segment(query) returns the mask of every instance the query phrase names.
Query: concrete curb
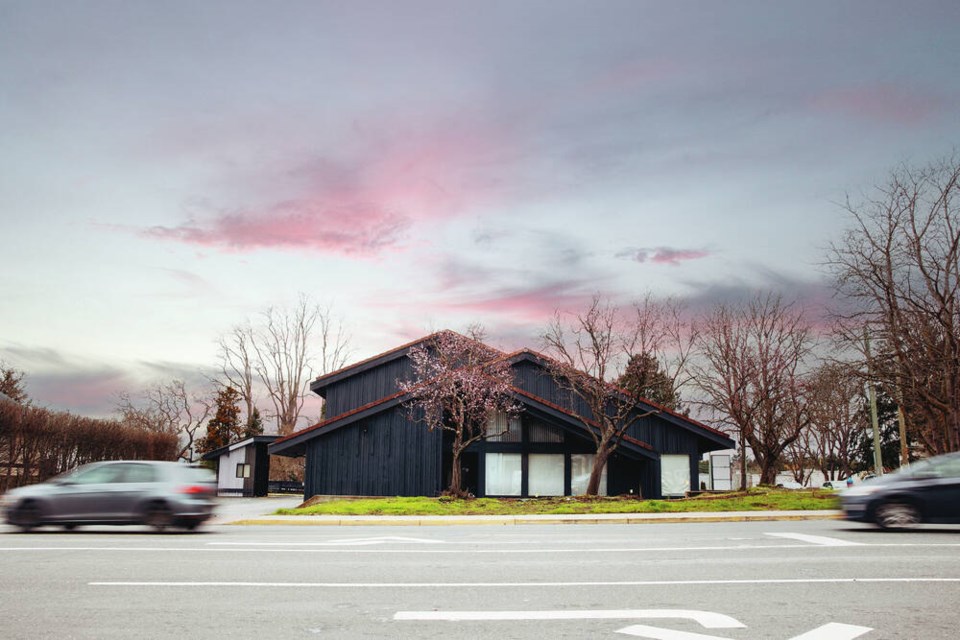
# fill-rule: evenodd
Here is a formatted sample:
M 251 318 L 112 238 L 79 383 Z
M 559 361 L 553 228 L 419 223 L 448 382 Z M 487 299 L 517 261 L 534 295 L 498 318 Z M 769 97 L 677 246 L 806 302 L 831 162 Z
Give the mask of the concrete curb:
M 575 524 L 653 524 L 701 522 L 785 521 L 794 520 L 825 520 L 842 519 L 842 512 L 835 510 L 820 510 L 816 511 L 761 511 L 640 514 L 603 514 L 496 516 L 292 516 L 267 515 L 226 521 L 218 524 L 245 525 L 324 526 L 415 526 L 510 525 Z

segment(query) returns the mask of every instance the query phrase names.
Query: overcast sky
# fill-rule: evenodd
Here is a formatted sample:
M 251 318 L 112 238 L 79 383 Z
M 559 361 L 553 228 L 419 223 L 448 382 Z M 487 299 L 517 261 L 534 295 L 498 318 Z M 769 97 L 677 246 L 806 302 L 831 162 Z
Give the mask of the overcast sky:
M 92 415 L 108 413 L 115 394 L 152 380 L 191 375 L 215 363 L 217 337 L 269 305 L 293 305 L 301 292 L 333 307 L 349 326 L 355 358 L 366 357 L 434 330 L 483 322 L 497 347 L 537 346 L 535 335 L 555 309 L 576 311 L 595 291 L 624 302 L 650 291 L 705 302 L 768 287 L 816 306 L 824 299 L 823 249 L 848 223 L 838 203 L 877 184 L 900 162 L 923 163 L 951 153 L 960 139 L 960 2 L 659 2 L 600 0 L 241 2 L 34 1 L 0 0 L 0 359 L 28 373 L 28 390 L 38 404 Z

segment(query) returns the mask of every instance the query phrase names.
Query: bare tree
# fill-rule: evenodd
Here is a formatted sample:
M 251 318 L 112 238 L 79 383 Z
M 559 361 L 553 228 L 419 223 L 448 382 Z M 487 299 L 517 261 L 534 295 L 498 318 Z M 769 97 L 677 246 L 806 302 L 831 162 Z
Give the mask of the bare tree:
M 238 392 L 245 408 L 245 423 L 249 426 L 255 417 L 256 402 L 255 395 L 255 385 L 256 375 L 254 370 L 253 331 L 249 325 L 237 325 L 228 334 L 220 337 L 219 341 L 220 373 L 226 382 L 219 385 L 233 388 Z
M 293 309 L 268 308 L 263 314 L 263 325 L 247 335 L 249 346 L 254 357 L 252 366 L 273 405 L 279 434 L 287 435 L 295 429 L 308 389 L 309 381 L 315 373 L 315 356 L 319 356 L 320 374 L 341 367 L 348 356 L 349 341 L 339 321 L 333 317 L 330 307 L 321 307 L 302 294 Z M 319 355 L 313 349 L 314 337 L 319 337 Z
M 136 402 L 129 394 L 120 394 L 116 406 L 122 424 L 160 433 L 177 434 L 181 446 L 176 457 L 192 463 L 195 459 L 195 445 L 198 431 L 203 427 L 211 411 L 210 394 L 206 392 L 190 393 L 184 381 L 178 378 L 166 383 L 158 383 L 144 390 Z
M 413 364 L 414 378 L 399 384 L 401 390 L 409 394 L 405 403 L 413 418 L 424 423 L 432 430 L 441 429 L 451 433 L 451 461 L 450 482 L 447 492 L 455 496 L 463 496 L 461 455 L 468 447 L 490 435 L 486 425 L 499 413 L 515 416 L 521 408 L 512 398 L 513 373 L 509 363 L 501 357 L 501 353 L 472 338 L 466 337 L 451 331 L 442 331 L 435 334 L 425 343 L 412 348 L 408 354 Z M 470 329 L 471 336 L 480 336 L 483 332 L 475 326 Z
M 852 227 L 829 251 L 828 264 L 835 277 L 837 291 L 850 308 L 838 313 L 839 332 L 849 348 L 863 351 L 863 331 L 868 328 L 878 347 L 880 362 L 871 363 L 875 380 L 907 410 L 913 436 L 930 455 L 960 449 L 960 157 L 955 155 L 921 168 L 902 166 L 860 203 L 848 200 L 845 207 L 852 219 Z
M 688 316 L 685 304 L 676 298 L 657 299 L 649 293 L 633 305 L 633 326 L 631 330 L 631 351 L 625 370 L 618 383 L 623 388 L 674 411 L 681 410 L 680 391 L 691 382 L 689 366 L 698 334 L 697 326 Z
M 798 438 L 808 422 L 804 391 L 803 368 L 812 348 L 812 334 L 802 315 L 783 303 L 780 297 L 769 293 L 758 295 L 744 306 L 717 305 L 703 320 L 698 344 L 702 362 L 695 369 L 695 379 L 704 397 L 699 403 L 721 422 L 739 433 L 741 456 L 745 459 L 745 446 L 749 446 L 761 470 L 761 484 L 773 484 L 785 449 Z M 741 485 L 746 486 L 746 464 L 741 464 Z
M 852 475 L 852 461 L 856 455 L 861 435 L 870 427 L 867 421 L 862 380 L 856 371 L 847 366 L 832 363 L 821 366 L 811 374 L 807 391 L 810 425 L 806 432 L 806 453 L 809 459 L 815 462 L 826 479 L 834 480 Z
M 540 336 L 544 348 L 553 359 L 548 368 L 555 383 L 569 398 L 572 404 L 581 404 L 587 411 L 575 411 L 593 441 L 596 451 L 586 491 L 587 495 L 597 495 L 603 471 L 610 457 L 619 445 L 630 426 L 641 418 L 651 414 L 638 411 L 635 398 L 611 382 L 620 378 L 631 354 L 635 354 L 638 339 L 636 326 L 620 321 L 618 309 L 599 296 L 595 296 L 586 311 L 572 316 L 566 321 L 558 312 Z

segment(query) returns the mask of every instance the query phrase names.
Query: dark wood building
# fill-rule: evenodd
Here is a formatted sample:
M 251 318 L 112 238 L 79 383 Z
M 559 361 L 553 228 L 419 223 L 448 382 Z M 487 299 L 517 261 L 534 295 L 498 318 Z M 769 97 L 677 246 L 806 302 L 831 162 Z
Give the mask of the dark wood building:
M 271 455 L 305 456 L 305 499 L 315 495 L 436 496 L 449 485 L 450 447 L 441 430 L 432 431 L 411 419 L 398 383 L 414 377 L 408 351 L 433 337 L 429 336 L 321 377 L 311 383 L 311 390 L 325 398 L 328 419 L 274 442 L 269 448 Z M 590 474 L 595 447 L 580 414 L 585 409 L 571 405 L 550 374 L 544 357 L 532 351 L 524 350 L 504 355 L 514 371 L 513 397 L 524 409 L 502 434 L 474 444 L 462 457 L 464 487 L 476 496 L 538 496 L 583 494 Z M 652 498 L 679 495 L 698 486 L 698 462 L 705 452 L 735 447 L 733 441 L 717 430 L 647 402 L 638 402 L 635 409 L 641 417 L 633 423 L 609 462 L 600 491 L 609 495 L 632 494 Z M 492 420 L 507 420 L 506 416 L 492 416 Z M 502 425 L 491 433 L 503 432 Z

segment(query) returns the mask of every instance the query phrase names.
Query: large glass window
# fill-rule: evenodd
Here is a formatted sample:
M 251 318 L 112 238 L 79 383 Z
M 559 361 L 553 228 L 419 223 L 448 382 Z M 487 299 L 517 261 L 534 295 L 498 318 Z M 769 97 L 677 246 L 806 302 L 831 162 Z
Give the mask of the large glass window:
M 564 454 L 528 454 L 528 496 L 564 496 Z
M 688 455 L 661 455 L 661 493 L 665 496 L 683 496 L 690 488 L 691 471 L 690 466 L 690 459 Z
M 522 455 L 517 453 L 487 453 L 485 468 L 485 494 L 490 495 L 517 496 L 521 495 L 522 481 Z
M 585 495 L 593 465 L 595 454 L 571 454 L 571 495 Z M 607 467 L 605 466 L 602 473 L 598 490 L 598 495 L 607 495 Z
M 493 412 L 489 418 L 486 429 L 487 440 L 494 442 L 520 442 L 522 438 L 521 428 L 521 424 L 519 416 L 510 416 L 504 412 Z

